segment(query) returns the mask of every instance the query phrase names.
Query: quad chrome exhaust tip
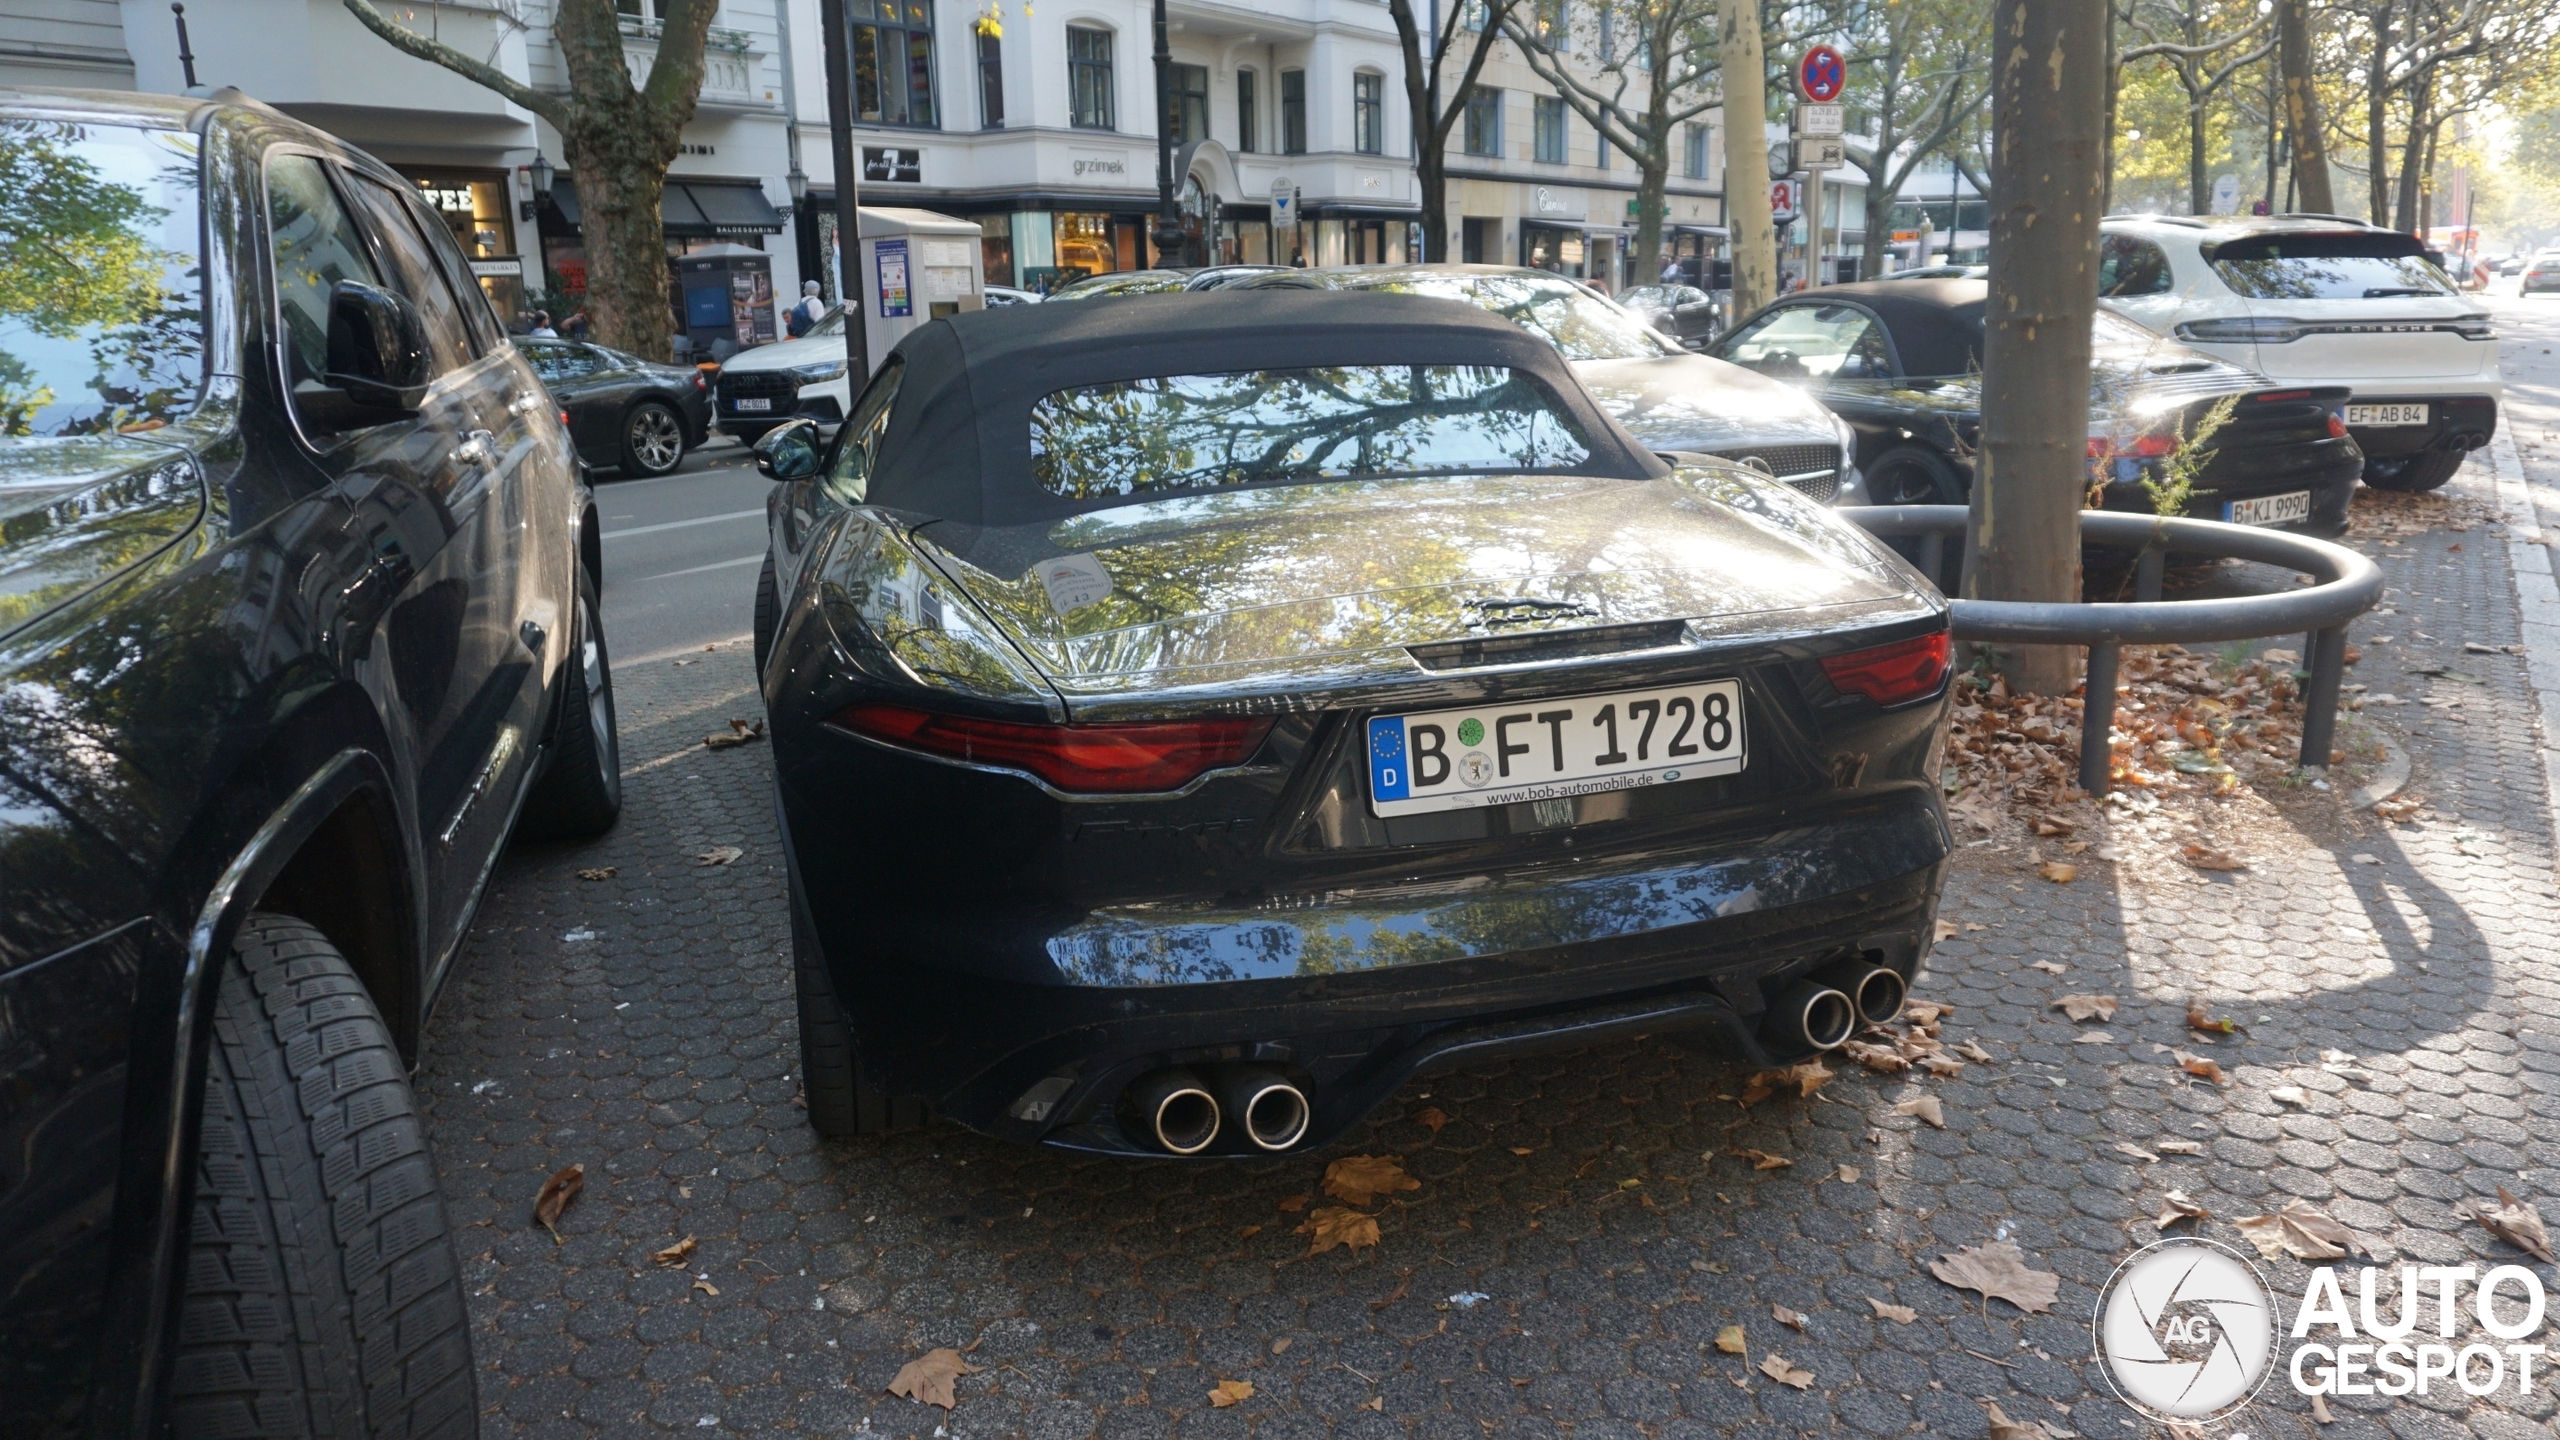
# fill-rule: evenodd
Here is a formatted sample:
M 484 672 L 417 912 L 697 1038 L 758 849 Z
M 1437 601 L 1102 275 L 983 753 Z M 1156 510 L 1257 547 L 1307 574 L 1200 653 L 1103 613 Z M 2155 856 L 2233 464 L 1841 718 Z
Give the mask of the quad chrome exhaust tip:
M 1237 1066 L 1226 1071 L 1221 1088 L 1224 1109 L 1239 1118 L 1248 1141 L 1261 1150 L 1277 1153 L 1295 1146 L 1307 1133 L 1312 1117 L 1307 1095 L 1279 1072 L 1262 1066 Z
M 1858 1020 L 1866 1026 L 1888 1025 L 1900 1015 L 1907 998 L 1907 983 L 1898 971 L 1862 961 L 1849 961 L 1824 971 L 1818 979 L 1846 993 L 1855 1008 Z
M 1772 1006 L 1768 1024 L 1778 1038 L 1817 1051 L 1834 1050 L 1847 1042 L 1859 1026 L 1859 1008 L 1848 993 L 1818 981 L 1804 980 L 1791 987 Z
M 1221 1108 L 1217 1099 L 1192 1071 L 1178 1067 L 1154 1072 L 1142 1078 L 1133 1088 L 1133 1099 L 1141 1119 L 1158 1145 L 1171 1154 L 1194 1155 L 1208 1148 L 1216 1139 L 1221 1123 Z

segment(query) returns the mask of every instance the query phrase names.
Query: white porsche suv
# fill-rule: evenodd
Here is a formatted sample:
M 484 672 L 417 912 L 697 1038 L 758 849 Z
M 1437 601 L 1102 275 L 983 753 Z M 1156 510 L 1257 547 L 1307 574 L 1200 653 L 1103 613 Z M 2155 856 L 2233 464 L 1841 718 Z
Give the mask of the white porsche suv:
M 2155 332 L 2288 384 L 2351 387 L 2343 421 L 2365 455 L 2365 483 L 2405 492 L 2436 489 L 2452 477 L 2467 452 L 2487 444 L 2496 427 L 2501 391 L 2498 344 L 2484 308 L 2464 295 L 2413 236 L 2337 216 L 2295 214 L 2270 217 L 2111 216 L 2102 222 L 2099 299 L 2107 308 Z

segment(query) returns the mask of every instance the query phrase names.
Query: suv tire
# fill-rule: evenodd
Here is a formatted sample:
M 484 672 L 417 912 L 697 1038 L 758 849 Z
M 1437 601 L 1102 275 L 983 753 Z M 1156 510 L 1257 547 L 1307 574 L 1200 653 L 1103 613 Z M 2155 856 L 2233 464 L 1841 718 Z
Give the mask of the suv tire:
M 2443 487 L 2458 471 L 2469 452 L 2431 450 L 2412 455 L 2382 459 L 2368 458 L 2363 473 L 2364 483 L 2373 488 L 2405 493 L 2424 493 Z
M 225 962 L 214 1009 L 189 1247 L 168 1413 L 176 1437 L 472 1437 L 479 1428 L 463 1283 L 418 1108 L 392 1037 L 352 967 L 316 929 L 286 916 L 250 916 Z
M 549 763 L 526 800 L 518 829 L 526 838 L 583 839 L 597 837 L 615 825 L 622 803 L 618 747 L 618 731 L 608 653 L 601 627 L 594 580 L 581 567 L 561 704 L 554 719 Z

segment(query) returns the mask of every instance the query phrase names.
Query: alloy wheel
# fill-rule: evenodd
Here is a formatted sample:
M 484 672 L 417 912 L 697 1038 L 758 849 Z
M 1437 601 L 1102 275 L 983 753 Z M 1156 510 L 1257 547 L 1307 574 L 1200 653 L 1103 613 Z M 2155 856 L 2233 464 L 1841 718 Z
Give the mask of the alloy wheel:
M 628 441 L 633 457 L 652 473 L 661 473 L 676 466 L 683 454 L 683 436 L 680 424 L 673 414 L 660 406 L 647 405 L 634 412 L 628 424 Z

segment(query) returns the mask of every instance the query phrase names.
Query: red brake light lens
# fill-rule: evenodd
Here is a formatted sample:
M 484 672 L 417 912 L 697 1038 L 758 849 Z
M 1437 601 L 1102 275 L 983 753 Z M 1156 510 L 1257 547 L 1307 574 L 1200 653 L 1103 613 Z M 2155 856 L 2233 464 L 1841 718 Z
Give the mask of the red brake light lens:
M 977 764 L 1028 771 L 1063 792 L 1083 794 L 1139 794 L 1176 790 L 1208 771 L 1243 763 L 1258 747 L 1274 722 L 1269 718 L 1222 717 L 1191 721 L 1056 725 L 1005 721 L 943 714 L 885 702 L 863 702 L 839 712 L 832 723 L 855 733 L 898 746 Z
M 2340 412 L 2331 411 L 2327 416 L 2328 435 L 2332 438 L 2345 438 L 2349 432 Z
M 1949 634 L 1941 632 L 1825 658 L 1820 663 L 1834 686 L 1844 693 L 1862 696 L 1881 706 L 1898 705 L 1936 694 L 1952 666 Z
M 2162 458 L 2175 453 L 2180 445 L 2175 434 L 2148 433 L 2118 444 L 2112 437 L 2093 435 L 2088 439 L 2087 456 L 2095 461 L 2121 457 L 2143 459 Z

